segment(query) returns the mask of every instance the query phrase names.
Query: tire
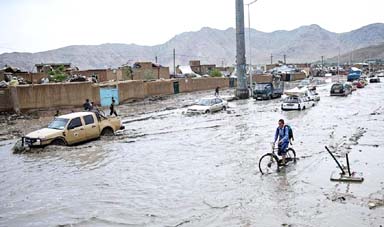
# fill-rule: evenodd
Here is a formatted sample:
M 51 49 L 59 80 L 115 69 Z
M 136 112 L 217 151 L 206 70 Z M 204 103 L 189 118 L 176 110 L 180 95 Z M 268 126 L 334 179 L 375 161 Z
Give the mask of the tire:
M 61 146 L 65 146 L 67 145 L 67 141 L 66 143 L 65 139 L 59 138 L 57 138 L 53 140 L 50 144 L 51 145 Z
M 103 129 L 101 133 L 101 136 L 113 136 L 114 134 L 113 130 L 109 127 L 107 127 Z
M 278 160 L 277 156 L 272 154 L 273 153 L 267 153 L 260 158 L 259 163 L 259 169 L 262 174 L 269 174 L 274 172 L 278 172 L 279 170 Z
M 294 149 L 292 148 L 288 148 L 287 150 L 286 157 L 286 161 L 288 162 L 293 161 L 293 163 L 296 163 L 296 153 Z
M 302 110 L 305 110 L 306 109 L 304 105 Z
M 210 113 L 210 110 L 206 110 L 205 113 L 208 114 Z

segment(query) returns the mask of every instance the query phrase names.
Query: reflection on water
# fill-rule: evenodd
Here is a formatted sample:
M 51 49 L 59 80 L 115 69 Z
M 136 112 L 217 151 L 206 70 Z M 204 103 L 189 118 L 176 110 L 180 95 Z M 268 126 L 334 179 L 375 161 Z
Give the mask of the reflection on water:
M 176 109 L 147 113 L 140 116 L 132 116 L 132 108 L 143 112 L 157 102 L 149 102 L 141 108 L 138 104 L 123 105 L 119 110 L 123 112 L 126 130 L 115 137 L 101 139 L 73 147 L 48 147 L 29 154 L 13 155 L 10 151 L 12 144 L 5 140 L 0 147 L 0 226 L 121 226 L 327 226 L 378 226 L 383 220 L 378 211 L 368 214 L 375 219 L 368 220 L 366 200 L 371 193 L 382 193 L 384 178 L 379 174 L 384 163 L 376 158 L 384 144 L 378 137 L 384 128 L 384 115 L 371 115 L 379 106 L 384 85 L 376 84 L 346 98 L 329 96 L 329 85 L 317 87 L 322 99 L 318 105 L 305 111 L 280 112 L 280 100 L 257 102 L 251 99 L 231 102 L 229 110 L 207 115 L 184 116 L 182 105 L 194 98 L 193 94 L 181 95 L 165 100 L 164 105 L 175 103 Z M 295 140 L 293 145 L 299 158 L 296 165 L 288 166 L 279 173 L 263 176 L 258 172 L 258 159 L 269 150 L 279 118 L 285 118 L 294 130 Z M 329 174 L 337 167 L 324 150 L 323 146 L 354 138 L 359 127 L 366 127 L 366 132 L 350 148 L 354 168 L 365 172 L 372 179 L 360 184 L 337 184 L 329 181 Z M 326 198 L 334 192 L 354 195 L 341 204 Z M 349 221 L 343 221 L 339 218 L 348 215 Z M 209 93 L 198 93 L 203 96 Z

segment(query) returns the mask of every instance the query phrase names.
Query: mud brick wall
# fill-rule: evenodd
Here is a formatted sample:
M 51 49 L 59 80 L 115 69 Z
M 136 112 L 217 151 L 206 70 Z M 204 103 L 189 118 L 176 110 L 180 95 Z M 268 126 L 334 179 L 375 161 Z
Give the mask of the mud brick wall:
M 99 92 L 99 88 L 92 85 L 92 83 L 69 83 L 61 84 L 56 84 L 28 85 L 24 86 L 22 85 L 15 87 L 17 94 L 18 103 L 14 103 L 14 107 L 15 109 L 19 108 L 21 110 L 29 109 L 46 108 L 69 106 L 81 106 L 87 98 L 97 103 L 100 103 Z
M 123 82 L 119 82 L 118 86 L 119 94 L 119 99 L 120 103 L 124 103 L 122 102 L 133 99 L 141 99 L 145 98 L 146 94 L 145 93 L 145 89 L 144 82 L 142 81 L 127 81 Z
M 0 88 L 0 111 L 8 111 L 13 109 L 13 106 L 11 98 L 11 92 L 9 88 Z
M 184 92 L 188 92 L 204 90 L 214 90 L 216 87 L 225 88 L 229 87 L 229 79 L 227 78 L 188 78 L 186 79 L 179 79 L 179 88 L 181 93 Z
M 164 81 L 159 80 L 161 81 L 157 81 L 145 82 L 144 84 L 145 90 L 145 94 L 146 96 L 161 95 L 165 95 L 174 94 L 173 83 L 173 81 L 171 80 L 162 80 Z

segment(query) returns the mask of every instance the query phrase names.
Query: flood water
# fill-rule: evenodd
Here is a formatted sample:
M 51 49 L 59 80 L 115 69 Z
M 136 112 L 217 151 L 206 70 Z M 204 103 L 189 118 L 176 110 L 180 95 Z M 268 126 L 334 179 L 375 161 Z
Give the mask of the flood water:
M 71 147 L 49 147 L 24 154 L 13 154 L 11 149 L 16 140 L 5 140 L 0 142 L 0 226 L 211 226 L 347 226 L 384 226 L 384 196 L 383 153 L 384 119 L 384 83 L 371 84 L 347 97 L 329 97 L 330 84 L 321 85 L 317 89 L 322 99 L 315 107 L 302 111 L 281 112 L 280 100 L 258 101 L 252 99 L 229 102 L 229 110 L 212 114 L 188 116 L 182 113 L 187 109 L 182 105 L 189 104 L 194 98 L 207 95 L 213 92 L 182 94 L 162 101 L 132 104 L 119 107 L 126 129 L 116 137 L 102 139 Z M 293 146 L 299 159 L 295 165 L 289 166 L 278 173 L 263 176 L 258 169 L 258 159 L 269 150 L 279 118 L 284 118 L 293 129 L 295 138 Z M 340 160 L 345 164 L 344 153 L 349 152 L 351 171 L 364 172 L 364 183 L 343 183 L 330 181 L 331 172 L 338 171 L 336 164 L 324 148 L 325 144 L 337 153 Z M 161 111 L 149 111 L 151 105 L 161 106 Z M 370 209 L 372 203 L 378 206 Z

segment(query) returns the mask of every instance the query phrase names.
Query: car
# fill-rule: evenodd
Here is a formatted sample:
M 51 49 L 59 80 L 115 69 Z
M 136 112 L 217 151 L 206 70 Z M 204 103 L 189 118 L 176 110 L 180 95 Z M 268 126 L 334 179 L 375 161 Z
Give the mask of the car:
M 309 108 L 313 106 L 315 106 L 315 102 L 309 99 L 308 97 L 304 96 L 289 96 L 284 99 L 282 104 L 281 105 L 281 110 L 285 111 L 288 110 L 304 110 Z
M 113 117 L 100 117 L 94 112 L 77 112 L 55 117 L 53 121 L 45 128 L 32 132 L 22 137 L 22 142 L 23 146 L 36 147 L 42 147 L 48 145 L 71 145 L 79 143 L 98 138 L 102 135 L 112 135 L 119 130 L 124 129 L 119 118 Z
M 340 82 L 333 84 L 331 88 L 330 95 L 333 96 L 347 96 L 347 95 L 351 94 L 352 89 L 352 85 L 351 85 L 348 83 L 338 83 Z
M 374 77 L 370 78 L 370 81 L 368 82 L 373 83 L 379 83 L 380 82 L 380 78 L 378 77 Z
M 317 90 L 308 90 L 308 93 L 307 94 L 310 100 L 315 101 L 320 101 L 320 95 L 315 91 Z
M 212 113 L 218 111 L 222 110 L 226 110 L 228 107 L 228 102 L 223 99 L 218 97 L 215 97 L 211 98 L 205 98 L 198 100 L 196 104 L 192 106 L 187 109 L 187 113 L 192 114 Z
M 364 88 L 365 86 L 365 84 L 361 81 L 353 81 L 353 83 L 352 84 L 358 88 Z

